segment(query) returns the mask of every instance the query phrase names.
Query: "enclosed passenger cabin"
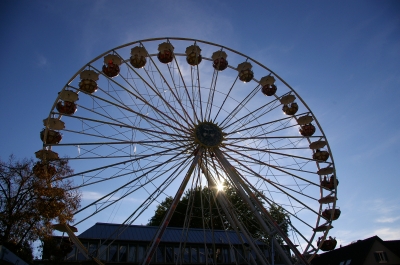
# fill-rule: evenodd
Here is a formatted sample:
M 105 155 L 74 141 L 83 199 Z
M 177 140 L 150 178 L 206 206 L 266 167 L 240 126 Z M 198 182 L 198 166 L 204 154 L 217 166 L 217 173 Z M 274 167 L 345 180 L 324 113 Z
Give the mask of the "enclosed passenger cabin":
M 335 177 L 333 174 L 328 181 L 326 176 L 324 176 L 324 178 L 321 182 L 321 186 L 326 189 L 331 190 L 333 190 L 335 187 L 335 183 L 337 187 L 339 183 L 339 181 Z
M 200 53 L 201 51 L 201 49 L 196 45 L 192 45 L 188 47 L 187 47 L 185 52 L 186 54 L 186 60 L 189 65 L 193 66 L 197 66 L 202 61 L 202 57 Z
M 275 94 L 277 90 L 277 88 L 275 84 L 275 79 L 274 77 L 269 75 L 270 76 L 265 76 L 260 79 L 260 84 L 262 87 L 261 91 L 262 91 L 263 94 L 267 96 L 271 96 Z
M 329 251 L 335 249 L 335 248 L 337 244 L 337 242 L 335 238 L 329 237 L 329 238 L 325 240 L 322 244 L 320 248 L 323 251 Z M 317 244 L 320 245 L 320 242 L 321 238 L 319 238 Z
M 339 217 L 341 213 L 341 210 L 339 209 L 325 209 L 322 213 L 322 215 L 325 219 L 330 220 L 337 220 Z M 333 213 L 333 218 L 331 218 L 331 217 Z
M 284 104 L 282 108 L 283 112 L 287 115 L 291 115 L 291 116 L 297 113 L 298 109 L 299 109 L 298 104 L 295 102 L 285 105 Z
M 301 135 L 307 137 L 311 136 L 315 133 L 316 129 L 315 126 L 310 123 L 311 124 L 308 124 L 300 126 L 300 127 L 299 131 Z
M 215 51 L 212 56 L 214 70 L 215 69 L 219 71 L 222 71 L 226 69 L 228 65 L 228 61 L 226 60 L 227 56 L 227 54 L 223 51 Z
M 83 91 L 84 93 L 91 94 L 97 91 L 98 87 L 97 85 L 97 81 L 99 78 L 99 74 L 92 70 L 85 70 L 81 72 L 80 76 L 81 80 L 79 84 L 79 89 Z
M 131 49 L 131 52 L 130 63 L 133 67 L 138 69 L 143 68 L 146 64 L 147 61 L 146 60 L 147 52 L 145 48 L 144 47 L 136 46 L 135 47 Z
M 253 79 L 254 75 L 253 71 L 251 70 L 252 66 L 249 62 L 243 62 L 238 65 L 237 69 L 239 73 L 239 80 L 246 83 L 251 81 Z
M 119 67 L 121 64 L 122 63 L 121 58 L 114 54 L 109 54 L 104 57 L 104 64 L 102 68 L 103 73 L 107 76 L 111 78 L 118 76 L 120 72 L 120 67 Z
M 47 144 L 57 144 L 62 140 L 62 136 L 59 132 L 52 130 L 47 130 L 46 140 L 45 137 L 46 131 L 44 128 L 40 133 L 40 139 Z
M 161 63 L 167 64 L 173 61 L 174 56 L 173 54 L 174 48 L 171 43 L 165 42 L 160 44 L 159 43 L 158 49 L 159 53 L 158 53 L 157 57 Z
M 323 161 L 321 162 L 327 161 L 330 155 L 328 154 L 330 153 L 324 150 L 316 149 L 316 150 L 313 155 L 313 159 L 319 161 Z

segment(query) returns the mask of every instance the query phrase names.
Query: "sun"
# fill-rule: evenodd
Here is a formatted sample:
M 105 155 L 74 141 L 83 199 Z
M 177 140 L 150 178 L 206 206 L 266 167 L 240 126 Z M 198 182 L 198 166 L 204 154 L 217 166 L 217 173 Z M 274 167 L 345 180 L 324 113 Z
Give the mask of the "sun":
M 218 182 L 217 187 L 218 192 L 223 191 L 225 187 L 224 187 L 223 183 L 219 183 Z

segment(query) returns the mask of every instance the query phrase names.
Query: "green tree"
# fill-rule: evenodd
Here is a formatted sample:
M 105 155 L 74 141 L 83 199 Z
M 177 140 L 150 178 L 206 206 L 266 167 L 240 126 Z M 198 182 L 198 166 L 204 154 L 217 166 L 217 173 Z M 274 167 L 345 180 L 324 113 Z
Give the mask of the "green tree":
M 214 199 L 217 191 L 215 188 L 204 187 L 200 188 L 198 187 L 194 189 L 190 189 L 185 192 L 177 206 L 175 211 L 169 223 L 170 227 L 210 228 L 226 230 L 232 230 L 234 229 L 217 200 Z M 235 215 L 240 222 L 247 228 L 252 237 L 268 243 L 269 236 L 264 233 L 252 211 L 239 195 L 236 190 L 231 186 L 224 185 L 224 194 L 229 202 L 235 210 Z M 173 197 L 168 197 L 157 206 L 154 214 L 149 220 L 147 225 L 154 226 L 160 225 L 166 213 L 171 206 L 173 201 Z M 272 205 L 268 210 L 271 215 L 280 226 L 283 231 L 288 234 L 288 216 L 281 207 Z M 277 240 L 281 243 L 284 241 L 277 235 Z M 259 200 L 263 201 L 260 194 L 256 194 Z
M 17 255 L 23 253 L 28 252 L 32 253 L 31 243 L 39 239 L 46 239 L 52 235 L 52 222 L 67 223 L 72 221 L 74 212 L 80 207 L 80 193 L 73 189 L 71 181 L 62 177 L 73 173 L 66 160 L 58 160 L 45 163 L 39 162 L 35 163 L 32 159 L 17 160 L 11 155 L 7 162 L 0 161 L 0 244 L 9 246 L 11 251 L 16 252 Z M 32 259 L 32 254 L 24 254 L 25 259 L 28 261 Z

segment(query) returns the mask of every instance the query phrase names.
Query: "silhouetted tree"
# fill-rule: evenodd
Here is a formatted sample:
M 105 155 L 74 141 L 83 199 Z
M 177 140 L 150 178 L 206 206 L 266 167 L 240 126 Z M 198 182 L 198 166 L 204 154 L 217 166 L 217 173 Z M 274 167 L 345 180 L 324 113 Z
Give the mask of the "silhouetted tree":
M 80 207 L 80 193 L 73 189 L 71 180 L 62 178 L 73 172 L 66 160 L 57 160 L 46 163 L 38 162 L 36 163 L 31 159 L 16 160 L 12 155 L 7 162 L 0 161 L 0 244 L 7 245 L 26 250 L 30 247 L 32 242 L 39 239 L 45 239 L 52 235 L 52 222 L 66 223 L 72 221 L 74 212 Z
M 168 225 L 172 227 L 209 228 L 228 230 L 233 230 L 232 224 L 229 221 L 217 200 L 214 199 L 217 191 L 214 189 L 206 187 L 201 188 L 197 187 L 186 191 L 179 202 L 173 215 Z M 269 236 L 264 232 L 249 206 L 243 200 L 233 187 L 225 185 L 223 192 L 230 204 L 235 210 L 235 215 L 240 222 L 245 226 L 252 236 L 252 237 L 268 243 Z M 157 207 L 154 215 L 149 219 L 148 226 L 157 226 L 161 224 L 166 213 L 171 206 L 173 201 L 173 197 L 166 197 Z M 288 216 L 281 207 L 272 205 L 268 210 L 277 223 L 281 225 L 282 230 L 287 234 L 288 232 L 288 223 L 286 222 Z M 281 243 L 284 241 L 277 235 L 277 240 Z M 256 194 L 256 197 L 261 198 L 260 194 Z

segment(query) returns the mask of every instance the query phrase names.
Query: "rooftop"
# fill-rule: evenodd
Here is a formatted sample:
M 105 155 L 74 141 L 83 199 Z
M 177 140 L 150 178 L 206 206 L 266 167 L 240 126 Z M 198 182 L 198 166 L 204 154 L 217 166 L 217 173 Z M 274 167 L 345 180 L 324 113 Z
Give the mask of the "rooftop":
M 346 246 L 340 247 L 328 252 L 322 253 L 311 262 L 314 265 L 325 264 L 323 265 L 332 264 L 330 265 L 339 264 L 344 264 L 340 262 L 352 260 L 350 264 L 364 264 L 366 260 L 367 256 L 371 249 L 374 243 L 377 241 L 395 253 L 400 253 L 400 240 L 390 241 L 384 241 L 377 236 L 374 236 L 363 240 L 359 240 Z
M 159 227 L 151 226 L 127 225 L 104 223 L 96 223 L 96 224 L 80 234 L 77 238 L 84 239 L 116 239 L 124 241 L 134 241 L 141 242 L 139 241 L 147 242 L 152 240 Z M 174 227 L 168 227 L 164 233 L 161 242 L 180 242 L 184 241 L 188 243 L 214 243 L 229 244 L 227 243 L 236 244 L 241 244 L 241 241 L 235 231 L 217 230 L 203 229 L 191 228 L 187 231 L 182 228 Z M 243 238 L 244 243 L 248 242 Z

